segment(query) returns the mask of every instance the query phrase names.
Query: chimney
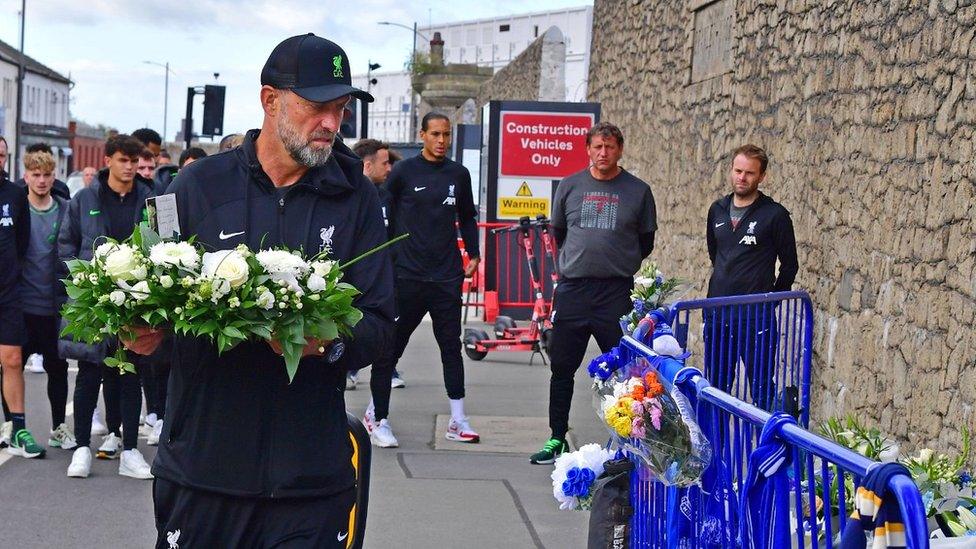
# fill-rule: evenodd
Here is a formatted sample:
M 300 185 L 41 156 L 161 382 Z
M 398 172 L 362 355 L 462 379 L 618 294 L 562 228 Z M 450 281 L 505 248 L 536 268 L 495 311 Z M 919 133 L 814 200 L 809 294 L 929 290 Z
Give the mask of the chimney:
M 444 66 L 444 41 L 442 40 L 440 32 L 435 32 L 433 38 L 430 42 L 430 63 L 434 66 Z

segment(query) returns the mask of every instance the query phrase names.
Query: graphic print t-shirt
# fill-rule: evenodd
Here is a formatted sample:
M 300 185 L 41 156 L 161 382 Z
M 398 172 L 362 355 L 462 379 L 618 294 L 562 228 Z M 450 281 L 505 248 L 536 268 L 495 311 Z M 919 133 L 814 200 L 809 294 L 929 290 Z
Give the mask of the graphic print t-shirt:
M 586 169 L 562 180 L 558 185 L 554 199 L 552 221 L 555 227 L 567 229 L 567 237 L 559 253 L 559 271 L 563 278 L 589 278 L 632 277 L 642 263 L 638 235 L 656 230 L 656 210 L 653 195 L 648 185 L 625 170 L 610 181 L 595 180 Z

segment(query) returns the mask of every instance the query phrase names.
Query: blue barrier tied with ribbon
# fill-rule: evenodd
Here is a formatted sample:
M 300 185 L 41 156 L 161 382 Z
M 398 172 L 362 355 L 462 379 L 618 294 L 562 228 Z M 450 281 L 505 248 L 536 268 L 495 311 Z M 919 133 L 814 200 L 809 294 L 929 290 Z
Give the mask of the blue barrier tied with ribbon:
M 740 526 L 739 531 L 741 546 L 745 549 L 773 549 L 790 546 L 789 481 L 787 472 L 792 455 L 777 435 L 785 424 L 796 424 L 796 420 L 788 414 L 780 412 L 772 415 L 763 428 L 758 445 L 750 456 L 746 481 L 740 496 Z

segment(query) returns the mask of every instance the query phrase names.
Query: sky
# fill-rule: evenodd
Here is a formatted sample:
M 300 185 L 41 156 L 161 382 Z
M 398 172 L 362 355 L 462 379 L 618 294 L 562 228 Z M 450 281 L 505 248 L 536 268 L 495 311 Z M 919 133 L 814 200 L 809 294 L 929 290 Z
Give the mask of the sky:
M 289 36 L 311 32 L 339 43 L 350 58 L 354 75 L 365 73 L 369 60 L 382 64 L 381 71 L 402 70 L 411 53 L 412 33 L 406 29 L 376 24 L 380 21 L 427 25 L 593 4 L 591 0 L 496 0 L 492 1 L 466 0 L 206 0 L 155 2 L 136 0 L 27 0 L 25 53 L 75 81 L 70 94 L 72 117 L 94 125 L 103 124 L 127 133 L 145 125 L 163 133 L 165 68 L 143 62 L 170 63 L 167 139 L 172 140 L 185 113 L 187 87 L 218 83 L 227 86 L 224 126 L 226 134 L 260 126 L 261 114 L 258 98 L 261 67 L 276 44 Z M 0 40 L 18 48 L 20 0 L 0 0 Z M 197 96 L 194 109 L 197 132 L 202 114 L 202 96 Z

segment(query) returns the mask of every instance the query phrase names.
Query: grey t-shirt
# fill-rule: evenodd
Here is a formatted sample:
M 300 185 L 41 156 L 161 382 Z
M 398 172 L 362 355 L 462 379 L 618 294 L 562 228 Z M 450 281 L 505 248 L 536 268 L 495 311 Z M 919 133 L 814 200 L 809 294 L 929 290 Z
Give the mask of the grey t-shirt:
M 553 203 L 552 222 L 554 227 L 567 229 L 567 235 L 559 254 L 559 272 L 563 278 L 588 278 L 632 277 L 638 270 L 642 260 L 638 235 L 657 231 L 655 202 L 649 185 L 624 170 L 610 181 L 596 180 L 587 169 L 563 179 L 558 185 Z
M 56 200 L 48 210 L 42 211 L 30 207 L 31 223 L 31 232 L 28 249 L 22 267 L 21 299 L 23 311 L 30 314 L 48 316 L 57 314 L 56 295 L 55 291 L 57 254 L 56 247 L 59 228 L 59 207 Z
M 730 205 L 730 217 L 732 224 L 733 229 L 736 229 L 739 223 L 746 212 L 750 206 L 740 207 L 735 206 L 733 201 Z

